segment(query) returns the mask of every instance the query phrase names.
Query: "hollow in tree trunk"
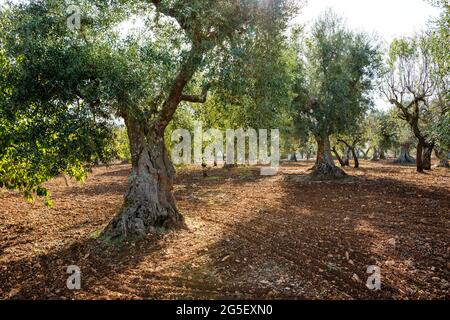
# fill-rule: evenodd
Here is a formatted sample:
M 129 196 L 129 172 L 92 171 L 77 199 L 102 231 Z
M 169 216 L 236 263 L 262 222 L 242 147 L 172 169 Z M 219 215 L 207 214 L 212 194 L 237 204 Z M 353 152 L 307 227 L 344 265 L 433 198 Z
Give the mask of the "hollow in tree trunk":
M 124 205 L 104 231 L 104 236 L 110 239 L 131 237 L 135 236 L 139 237 L 151 232 L 160 231 L 178 227 L 183 225 L 183 219 L 176 206 L 176 202 L 172 193 L 173 179 L 175 171 L 167 153 L 162 134 L 158 135 L 153 131 L 147 133 L 143 124 L 129 118 L 125 120 L 127 126 L 132 156 L 132 169 L 129 178 L 129 185 L 124 197 Z
M 319 136 L 321 137 L 316 137 L 316 139 L 318 146 L 316 163 L 312 170 L 311 174 L 309 175 L 309 179 L 314 180 L 334 180 L 346 177 L 346 173 L 335 165 L 331 152 L 330 142 L 328 136 Z
M 412 156 L 411 157 L 409 152 L 410 148 L 410 146 L 409 144 L 405 144 L 401 146 L 401 149 L 399 157 L 394 161 L 395 163 L 404 164 L 412 164 L 416 162 L 414 158 Z

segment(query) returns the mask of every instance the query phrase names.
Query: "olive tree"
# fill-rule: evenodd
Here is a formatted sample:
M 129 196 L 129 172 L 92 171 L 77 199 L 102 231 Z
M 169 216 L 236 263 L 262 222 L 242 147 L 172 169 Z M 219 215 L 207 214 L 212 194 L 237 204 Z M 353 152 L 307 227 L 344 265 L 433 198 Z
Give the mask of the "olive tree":
M 132 169 L 122 209 L 106 228 L 104 235 L 109 238 L 122 238 L 130 236 L 141 236 L 151 231 L 176 227 L 183 224 L 183 219 L 177 208 L 172 189 L 174 170 L 164 142 L 164 133 L 181 103 L 204 103 L 211 88 L 224 85 L 217 80 L 233 62 L 233 56 L 246 48 L 246 43 L 257 43 L 262 48 L 273 45 L 271 41 L 284 31 L 294 7 L 289 0 L 258 1 L 254 0 L 200 0 L 70 1 L 40 0 L 8 6 L 1 14 L 1 41 L 7 60 L 16 67 L 9 77 L 15 86 L 2 108 L 11 110 L 27 124 L 32 116 L 45 120 L 61 113 L 61 118 L 53 120 L 56 125 L 50 130 L 45 126 L 37 131 L 36 125 L 28 125 L 26 132 L 46 133 L 55 139 L 45 142 L 51 147 L 42 149 L 40 137 L 32 136 L 33 148 L 41 149 L 36 163 L 23 163 L 26 173 L 38 166 L 44 174 L 30 185 L 13 187 L 34 191 L 44 182 L 76 163 L 82 172 L 87 159 L 95 152 L 103 153 L 102 134 L 108 131 L 108 121 L 122 118 L 128 131 Z M 132 14 L 143 19 L 143 31 L 138 35 L 123 38 L 119 28 Z M 80 27 L 75 29 L 67 27 L 67 9 L 73 4 L 79 5 L 81 16 Z M 65 133 L 68 157 L 61 153 L 61 134 L 59 127 L 69 126 Z M 92 149 L 86 151 L 83 143 L 91 137 L 98 141 Z M 89 119 L 87 130 L 81 131 L 78 126 Z M 79 149 L 69 149 L 73 139 Z M 12 161 L 14 168 L 20 163 Z
M 336 166 L 331 153 L 330 136 L 349 132 L 361 121 L 371 104 L 371 90 L 373 89 L 379 57 L 377 47 L 367 35 L 348 30 L 341 19 L 331 12 L 327 12 L 319 18 L 312 27 L 310 35 L 304 40 L 304 55 L 302 51 L 298 60 L 298 81 L 294 90 L 297 95 L 293 101 L 298 111 L 298 121 L 304 123 L 315 137 L 317 144 L 317 161 L 312 173 L 312 179 L 334 179 L 346 176 L 344 171 Z

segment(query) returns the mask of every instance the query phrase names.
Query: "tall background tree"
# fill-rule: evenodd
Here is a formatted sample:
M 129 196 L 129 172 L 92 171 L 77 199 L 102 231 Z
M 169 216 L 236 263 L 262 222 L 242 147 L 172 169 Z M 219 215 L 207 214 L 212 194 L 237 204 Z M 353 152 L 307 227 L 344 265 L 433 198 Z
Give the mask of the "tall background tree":
M 435 20 L 431 21 L 430 29 L 428 33 L 432 56 L 436 65 L 435 72 L 433 76 L 436 82 L 436 89 L 437 93 L 432 105 L 432 119 L 434 135 L 436 142 L 435 147 L 436 153 L 440 160 L 440 166 L 445 167 L 450 167 L 448 160 L 450 149 L 450 65 L 450 3 L 445 0 L 434 0 L 430 3 L 441 9 L 441 15 Z
M 377 47 L 367 35 L 353 32 L 348 30 L 342 20 L 329 10 L 320 17 L 311 29 L 311 34 L 304 41 L 304 54 L 300 53 L 298 60 L 298 80 L 294 90 L 297 95 L 293 102 L 298 111 L 298 122 L 303 123 L 314 136 L 317 143 L 317 160 L 311 176 L 314 179 L 333 179 L 345 176 L 345 172 L 335 165 L 331 153 L 330 136 L 347 133 L 358 124 L 371 104 L 371 92 L 376 74 L 376 69 L 379 59 Z
M 447 0 L 429 1 L 442 10 L 439 18 L 431 22 L 429 28 L 423 33 L 412 38 L 397 39 L 392 42 L 387 63 L 387 72 L 385 78 L 384 92 L 388 100 L 398 108 L 400 117 L 408 123 L 417 140 L 417 171 L 431 170 L 431 156 L 434 148 L 441 159 L 441 165 L 448 166 L 448 153 L 449 147 L 448 143 L 450 135 L 449 122 L 450 87 L 449 80 L 449 49 L 450 7 Z
M 435 65 L 431 52 L 431 48 L 428 40 L 423 35 L 412 39 L 400 39 L 394 40 L 391 46 L 387 63 L 388 70 L 385 76 L 385 85 L 384 92 L 390 103 L 399 109 L 399 117 L 407 122 L 418 141 L 416 150 L 417 150 L 416 160 L 418 173 L 426 170 L 431 170 L 431 154 L 435 144 L 435 140 L 431 134 L 426 130 L 429 124 L 427 121 L 431 112 L 430 104 L 436 91 L 436 82 L 432 75 L 435 71 Z

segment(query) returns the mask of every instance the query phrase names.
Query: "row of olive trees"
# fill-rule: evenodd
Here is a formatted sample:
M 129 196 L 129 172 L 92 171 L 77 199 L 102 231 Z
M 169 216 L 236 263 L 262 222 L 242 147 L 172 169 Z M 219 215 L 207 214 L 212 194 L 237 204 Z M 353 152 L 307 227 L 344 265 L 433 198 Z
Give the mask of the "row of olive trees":
M 206 104 L 208 94 L 225 101 L 217 106 L 241 110 L 231 112 L 239 122 L 247 121 L 250 125 L 257 124 L 262 115 L 269 117 L 278 114 L 273 104 L 288 91 L 283 71 L 284 65 L 281 49 L 284 41 L 286 28 L 297 8 L 297 1 L 285 0 L 262 1 L 256 0 L 189 0 L 113 1 L 79 0 L 73 1 L 44 0 L 7 4 L 0 12 L 0 170 L 0 186 L 24 191 L 31 196 L 45 196 L 50 206 L 49 193 L 41 184 L 63 172 L 80 180 L 84 179 L 93 159 L 105 160 L 114 135 L 113 129 L 119 117 L 125 125 L 128 137 L 132 168 L 123 207 L 103 233 L 109 239 L 143 235 L 151 231 L 176 227 L 183 224 L 183 218 L 178 210 L 171 190 L 175 171 L 169 157 L 164 137 L 177 114 L 183 119 L 181 107 L 187 104 Z M 124 37 L 119 27 L 133 14 L 138 15 L 145 21 L 142 32 Z M 80 7 L 81 21 L 79 28 L 67 28 L 67 9 L 71 4 Z M 250 101 L 244 111 L 239 104 L 239 98 Z
M 105 238 L 120 238 L 143 235 L 152 231 L 180 226 L 184 223 L 172 193 L 172 186 L 175 170 L 169 158 L 167 135 L 178 126 L 189 127 L 194 119 L 205 121 L 205 126 L 230 127 L 281 127 L 287 137 L 300 132 L 304 141 L 316 140 L 317 157 L 311 179 L 335 179 L 347 175 L 334 163 L 332 142 L 344 144 L 357 162 L 356 146 L 361 146 L 361 126 L 373 104 L 372 98 L 382 67 L 382 53 L 378 44 L 367 35 L 349 30 L 340 17 L 328 11 L 316 21 L 307 32 L 295 30 L 288 39 L 288 25 L 297 9 L 296 1 L 284 0 L 261 1 L 253 0 L 193 0 L 111 1 L 81 0 L 75 1 L 43 0 L 10 5 L 0 10 L 0 186 L 24 191 L 30 196 L 45 196 L 50 205 L 49 193 L 41 184 L 64 172 L 80 180 L 84 179 L 94 158 L 107 162 L 114 148 L 121 148 L 128 143 L 132 167 L 123 207 L 105 230 Z M 398 41 L 391 51 L 388 75 L 393 73 L 388 88 L 392 90 L 391 103 L 398 94 L 396 84 L 404 84 L 403 77 L 395 76 L 405 59 L 417 56 L 416 51 L 402 50 L 404 42 Z M 144 31 L 124 37 L 117 28 L 133 14 L 141 16 L 145 20 Z M 67 28 L 66 8 L 73 3 L 79 6 L 82 16 L 80 29 Z M 426 97 L 413 100 L 412 107 L 441 105 L 428 93 L 430 81 L 420 75 L 417 84 L 426 86 Z M 114 132 L 119 117 L 125 125 L 128 139 L 123 139 L 124 131 Z M 420 93 L 419 89 L 406 86 L 404 90 Z M 404 100 L 395 101 L 409 112 Z M 429 45 L 432 53 L 438 52 L 435 45 Z M 118 146 L 111 142 L 123 141 Z M 436 137 L 447 137 L 442 133 Z

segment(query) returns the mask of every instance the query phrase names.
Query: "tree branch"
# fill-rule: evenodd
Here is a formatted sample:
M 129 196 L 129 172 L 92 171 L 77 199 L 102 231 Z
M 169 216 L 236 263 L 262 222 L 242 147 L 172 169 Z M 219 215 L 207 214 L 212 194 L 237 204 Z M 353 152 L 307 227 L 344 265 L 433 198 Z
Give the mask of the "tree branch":
M 186 18 L 182 15 L 174 8 L 169 7 L 165 5 L 163 5 L 161 0 L 150 0 L 151 3 L 155 6 L 157 10 L 165 15 L 169 16 L 175 19 L 179 23 L 180 27 L 186 31 L 188 30 L 188 23 Z
M 205 103 L 207 99 L 208 91 L 210 87 L 210 84 L 207 84 L 203 89 L 201 94 L 199 95 L 188 95 L 182 94 L 181 97 L 181 101 L 184 101 L 194 103 Z

